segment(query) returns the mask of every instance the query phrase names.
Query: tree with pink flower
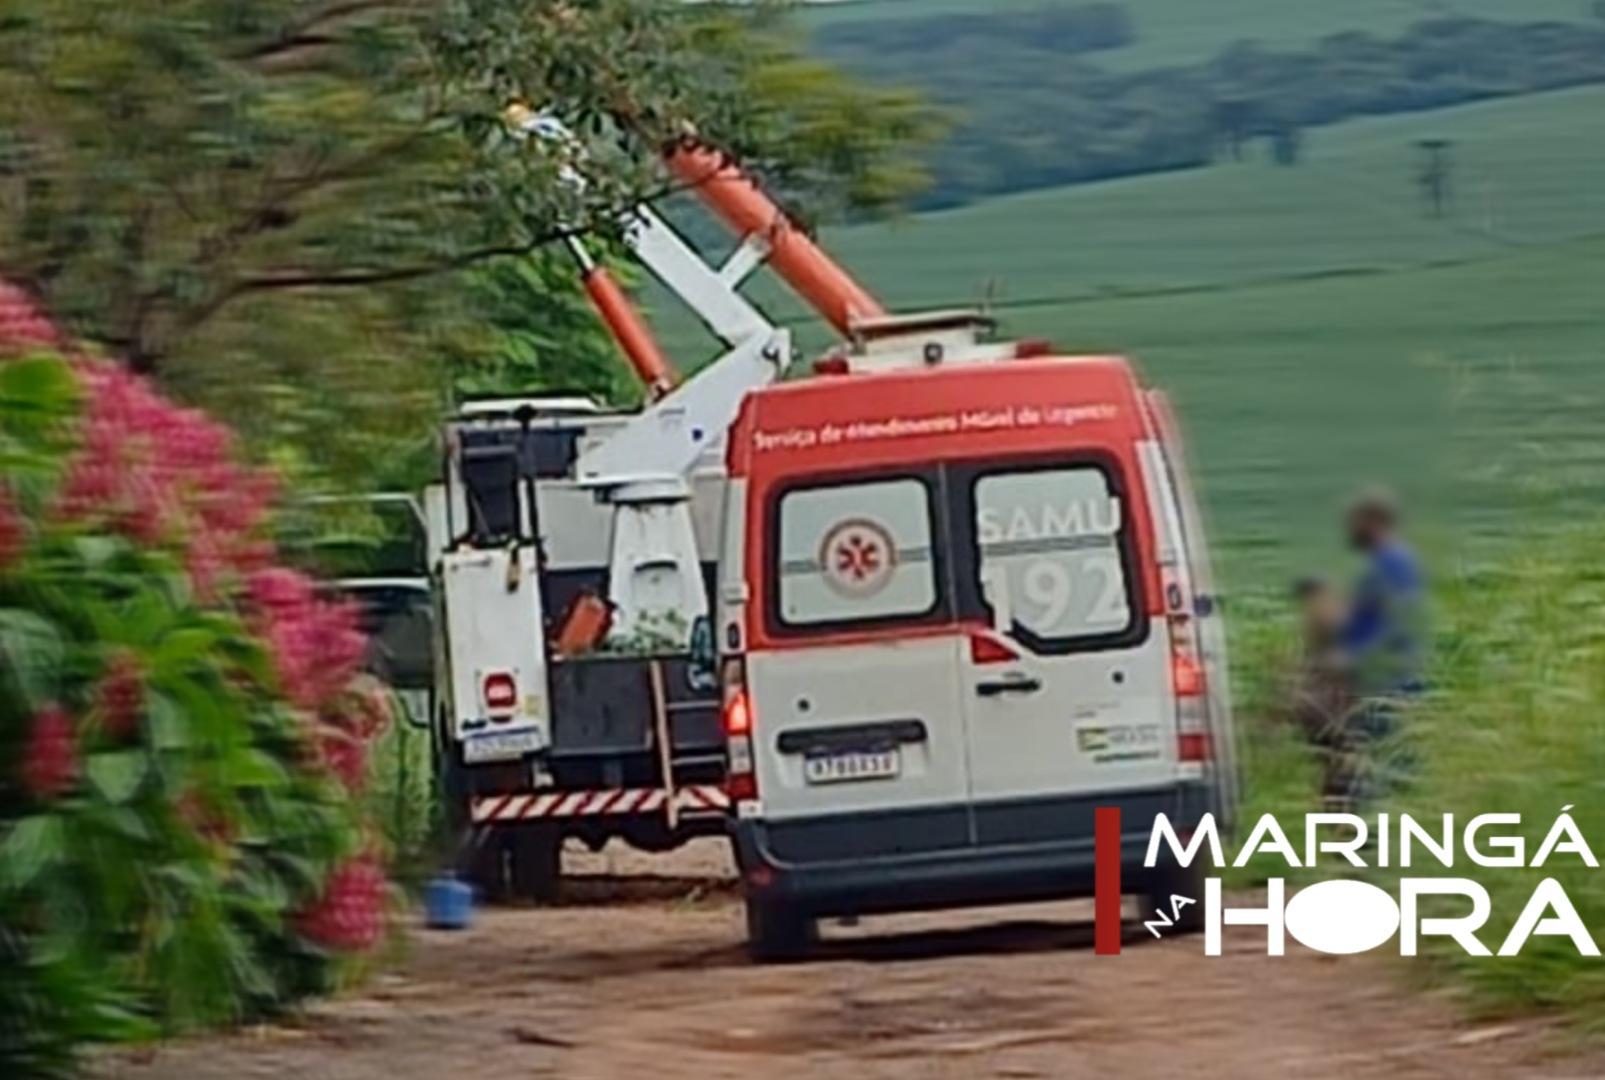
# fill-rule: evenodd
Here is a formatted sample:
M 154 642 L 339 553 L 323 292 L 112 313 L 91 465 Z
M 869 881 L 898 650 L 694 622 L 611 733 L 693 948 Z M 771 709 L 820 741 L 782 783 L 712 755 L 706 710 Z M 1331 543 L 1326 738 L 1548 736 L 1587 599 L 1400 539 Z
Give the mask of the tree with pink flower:
M 366 644 L 349 605 L 323 597 L 312 579 L 276 565 L 266 534 L 275 486 L 271 474 L 241 461 L 229 432 L 199 412 L 181 408 L 117 365 L 71 352 L 16 288 L 0 284 L 0 761 L 0 1011 L 32 1017 L 24 1046 L 0 1037 L 0 1075 L 61 1065 L 81 1037 L 134 1037 L 257 1016 L 337 982 L 345 956 L 372 948 L 383 935 L 389 892 L 382 859 L 356 797 L 366 780 L 370 744 L 386 718 L 359 674 Z

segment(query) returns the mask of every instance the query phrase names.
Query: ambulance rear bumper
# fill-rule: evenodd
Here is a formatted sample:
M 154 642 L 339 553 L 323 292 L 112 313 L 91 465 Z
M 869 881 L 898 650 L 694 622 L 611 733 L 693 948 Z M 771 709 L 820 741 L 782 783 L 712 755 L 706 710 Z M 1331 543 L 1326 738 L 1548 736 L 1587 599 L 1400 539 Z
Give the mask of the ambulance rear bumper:
M 1143 892 L 1153 873 L 1142 866 L 1156 815 L 1164 812 L 1178 832 L 1192 829 L 1212 806 L 1211 790 L 1197 783 L 1113 794 L 989 804 L 974 808 L 939 808 L 782 821 L 740 820 L 734 826 L 734 847 L 748 897 L 812 916 L 871 914 L 1091 896 L 1094 885 L 1093 813 L 1097 807 L 1119 807 L 1122 812 L 1122 892 Z

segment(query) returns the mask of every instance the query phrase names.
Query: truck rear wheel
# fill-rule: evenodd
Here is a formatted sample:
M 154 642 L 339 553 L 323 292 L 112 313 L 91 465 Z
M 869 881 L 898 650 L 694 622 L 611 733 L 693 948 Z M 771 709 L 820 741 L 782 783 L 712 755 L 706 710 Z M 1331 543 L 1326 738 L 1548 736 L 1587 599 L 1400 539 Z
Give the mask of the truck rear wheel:
M 541 825 L 520 827 L 509 830 L 508 841 L 512 893 L 517 897 L 539 903 L 551 903 L 557 901 L 560 891 L 562 835 L 557 829 Z
M 489 903 L 505 902 L 509 897 L 502 838 L 496 830 L 483 829 L 479 830 L 465 830 L 465 851 L 460 860 L 459 873 L 474 886 L 482 900 Z
M 816 920 L 804 914 L 773 903 L 767 903 L 748 897 L 745 901 L 748 955 L 758 963 L 773 963 L 803 959 L 817 940 Z

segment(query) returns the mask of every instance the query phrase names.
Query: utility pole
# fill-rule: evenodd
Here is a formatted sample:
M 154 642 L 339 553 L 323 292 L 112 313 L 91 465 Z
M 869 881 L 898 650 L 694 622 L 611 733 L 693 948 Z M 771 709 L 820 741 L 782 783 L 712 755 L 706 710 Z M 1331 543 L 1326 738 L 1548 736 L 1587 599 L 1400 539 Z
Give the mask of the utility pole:
M 1425 155 L 1417 174 L 1416 182 L 1421 192 L 1428 215 L 1435 218 L 1443 218 L 1452 205 L 1453 199 L 1452 175 L 1453 161 L 1451 154 L 1454 142 L 1444 139 L 1427 139 L 1418 141 L 1416 145 Z

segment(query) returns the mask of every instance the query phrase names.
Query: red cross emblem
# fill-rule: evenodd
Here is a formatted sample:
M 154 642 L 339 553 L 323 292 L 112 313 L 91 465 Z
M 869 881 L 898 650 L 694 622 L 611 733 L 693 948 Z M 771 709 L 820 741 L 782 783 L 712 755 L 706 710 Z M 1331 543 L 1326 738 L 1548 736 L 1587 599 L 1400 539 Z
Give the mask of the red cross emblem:
M 896 562 L 896 550 L 890 534 L 879 523 L 863 519 L 851 519 L 836 525 L 828 531 L 822 543 L 820 561 L 827 581 L 833 589 L 845 595 L 864 596 L 877 592 L 889 582 Z

